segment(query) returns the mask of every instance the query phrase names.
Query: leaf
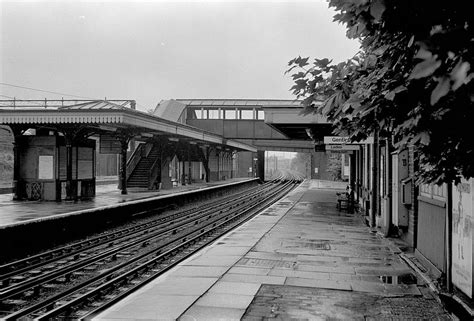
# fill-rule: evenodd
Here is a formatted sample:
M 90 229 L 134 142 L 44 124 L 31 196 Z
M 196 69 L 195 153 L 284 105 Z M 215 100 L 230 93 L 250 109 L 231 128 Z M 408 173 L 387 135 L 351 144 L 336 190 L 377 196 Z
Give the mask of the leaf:
M 299 72 L 297 73 L 292 75 L 293 80 L 300 79 L 300 78 L 304 78 L 305 74 L 304 72 Z
M 326 66 L 332 62 L 332 60 L 327 59 L 329 58 L 325 58 L 323 59 L 315 59 L 315 65 L 319 67 L 319 68 L 323 68 L 328 67 Z
M 415 66 L 412 72 L 408 78 L 409 79 L 418 79 L 423 78 L 429 76 L 435 72 L 441 65 L 441 62 L 438 60 L 436 60 L 436 57 L 432 57 L 432 58 L 419 63 Z
M 376 0 L 371 4 L 370 9 L 370 14 L 374 17 L 375 21 L 380 21 L 385 10 L 386 9 L 385 4 L 383 0 Z
M 450 79 L 447 77 L 442 77 L 438 82 L 438 84 L 432 92 L 431 95 L 430 101 L 431 105 L 435 104 L 450 91 Z
M 323 105 L 324 106 L 321 110 L 322 115 L 326 116 L 333 107 L 334 101 L 335 96 L 333 95 L 327 100 L 326 101 Z
M 426 146 L 429 145 L 430 141 L 430 137 L 428 132 L 425 131 L 420 133 L 413 138 L 413 142 L 415 143 L 418 141 L 420 141 L 421 144 Z
M 407 46 L 409 49 L 411 47 L 414 41 L 414 37 L 415 39 L 414 34 L 410 39 Z
M 389 47 L 389 45 L 384 45 L 380 47 L 373 51 L 374 54 L 378 56 L 383 55 L 383 54 Z
M 418 51 L 414 58 L 422 59 L 424 60 L 432 58 L 433 56 L 431 52 L 422 47 L 418 50 Z
M 346 35 L 349 39 L 353 39 L 357 37 L 357 25 L 355 25 L 351 27 L 346 31 Z
M 304 58 L 298 57 L 295 62 L 299 67 L 303 67 L 307 65 L 308 65 L 308 63 L 309 57 Z
M 393 101 L 395 97 L 395 92 L 393 91 L 388 92 L 387 94 L 385 94 L 384 98 L 388 100 Z
M 450 74 L 451 78 L 454 82 L 453 87 L 452 85 L 453 90 L 457 90 L 460 86 L 464 84 L 467 76 L 467 74 L 470 69 L 470 64 L 467 62 L 462 62 L 460 61 L 454 68 Z

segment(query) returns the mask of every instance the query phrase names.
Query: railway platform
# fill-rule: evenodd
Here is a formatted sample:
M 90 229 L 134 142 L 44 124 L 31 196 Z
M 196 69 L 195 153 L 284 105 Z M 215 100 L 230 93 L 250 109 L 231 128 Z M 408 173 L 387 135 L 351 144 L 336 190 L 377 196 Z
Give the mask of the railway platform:
M 24 223 L 57 215 L 103 207 L 106 206 L 159 196 L 163 196 L 188 191 L 196 190 L 219 185 L 229 184 L 250 179 L 248 178 L 234 178 L 222 181 L 194 183 L 182 186 L 178 186 L 171 189 L 146 191 L 130 188 L 127 195 L 122 195 L 117 186 L 117 182 L 104 180 L 103 184 L 98 184 L 96 188 L 96 196 L 89 200 L 85 200 L 74 202 L 34 201 L 14 201 L 12 193 L 0 194 L 0 228 L 17 223 Z
M 237 229 L 223 236 L 207 248 L 181 263 L 171 270 L 97 316 L 95 320 L 318 320 L 335 319 L 339 320 L 422 319 L 451 320 L 450 315 L 445 311 L 428 285 L 402 258 L 401 246 L 393 240 L 384 238 L 374 229 L 367 227 L 361 215 L 341 212 L 336 209 L 336 192 L 345 188 L 344 184 L 314 180 L 306 180 L 288 195 Z

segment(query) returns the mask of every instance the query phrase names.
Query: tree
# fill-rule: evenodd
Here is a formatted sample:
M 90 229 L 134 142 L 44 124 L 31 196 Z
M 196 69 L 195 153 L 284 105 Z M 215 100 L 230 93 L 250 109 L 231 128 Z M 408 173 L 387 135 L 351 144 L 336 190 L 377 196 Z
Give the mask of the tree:
M 470 128 L 474 122 L 474 74 L 471 69 L 474 57 L 474 20 L 467 1 L 355 0 L 329 0 L 329 6 L 338 11 L 333 20 L 346 25 L 348 38 L 360 39 L 361 51 L 348 61 L 334 64 L 328 58 L 316 59 L 311 64 L 308 58 L 299 57 L 291 60 L 287 72 L 293 73 L 294 85 L 291 89 L 298 98 L 303 99 L 306 113 L 321 113 L 333 122 L 336 134 L 350 135 L 353 141 L 358 141 L 377 132 L 382 137 L 392 137 L 396 148 L 402 149 L 409 145 L 414 147 L 419 167 L 417 174 L 419 181 L 440 183 L 460 180 L 461 175 L 467 178 L 474 177 L 474 138 Z
M 291 169 L 296 170 L 294 171 L 298 172 L 304 176 L 310 176 L 311 174 L 311 155 L 308 153 L 296 153 L 295 157 L 291 159 Z

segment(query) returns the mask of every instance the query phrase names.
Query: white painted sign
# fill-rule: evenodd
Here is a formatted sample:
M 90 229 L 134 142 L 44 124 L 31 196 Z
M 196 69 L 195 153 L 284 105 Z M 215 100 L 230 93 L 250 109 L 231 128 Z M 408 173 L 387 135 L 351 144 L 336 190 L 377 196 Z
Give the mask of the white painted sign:
M 473 234 L 472 229 L 474 225 L 473 205 L 474 201 L 474 192 L 473 194 L 474 183 L 473 179 L 468 180 L 462 179 L 461 183 L 453 187 L 453 203 L 452 207 L 453 215 L 453 224 L 452 228 L 453 234 L 452 246 L 453 252 L 453 265 L 452 270 L 453 284 L 471 298 L 473 298 L 473 272 L 474 267 L 473 254 Z
M 346 151 L 354 150 L 358 150 L 361 148 L 357 145 L 351 145 L 337 144 L 335 145 L 326 145 L 326 150 L 329 151 L 339 150 Z
M 350 174 L 350 170 L 349 166 L 344 166 L 343 169 L 343 176 L 349 176 Z
M 335 136 L 324 136 L 324 144 L 372 144 L 374 143 L 374 139 L 373 137 L 369 137 L 365 140 L 358 142 L 351 142 L 350 138 L 349 137 Z
M 54 178 L 53 173 L 54 175 L 54 161 L 53 156 L 47 155 L 41 155 L 40 157 L 39 155 L 38 170 L 38 179 L 52 179 Z
M 347 155 L 351 155 L 355 152 L 351 150 L 347 151 L 348 150 L 327 150 L 326 152 L 330 153 L 341 154 Z

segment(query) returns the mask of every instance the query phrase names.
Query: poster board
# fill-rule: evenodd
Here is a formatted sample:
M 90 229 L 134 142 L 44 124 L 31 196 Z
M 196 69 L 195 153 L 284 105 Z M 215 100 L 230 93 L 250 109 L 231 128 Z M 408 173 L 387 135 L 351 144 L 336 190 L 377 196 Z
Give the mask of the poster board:
M 47 180 L 54 179 L 54 156 L 50 155 L 41 155 L 39 156 L 38 165 L 38 179 L 43 179 Z
M 121 143 L 117 136 L 109 135 L 100 135 L 100 140 L 99 144 L 100 148 L 99 151 L 101 154 L 121 154 Z
M 452 247 L 452 258 L 453 262 L 452 271 L 453 284 L 471 298 L 473 298 L 473 245 L 473 235 L 472 228 L 474 224 L 473 206 L 474 200 L 473 190 L 474 180 L 472 179 L 467 180 L 463 179 L 458 185 L 453 186 L 453 202 L 452 207 L 453 217 L 452 230 L 453 234 Z

